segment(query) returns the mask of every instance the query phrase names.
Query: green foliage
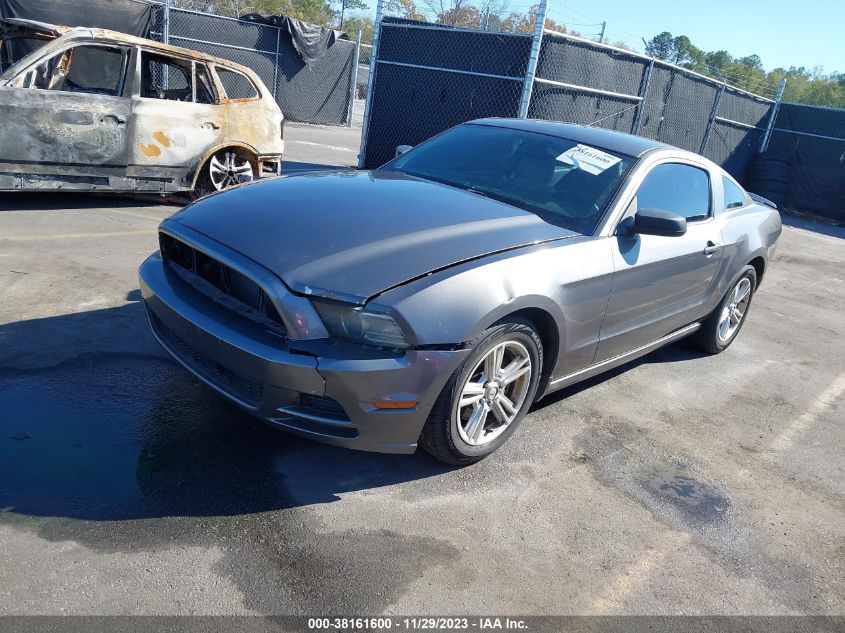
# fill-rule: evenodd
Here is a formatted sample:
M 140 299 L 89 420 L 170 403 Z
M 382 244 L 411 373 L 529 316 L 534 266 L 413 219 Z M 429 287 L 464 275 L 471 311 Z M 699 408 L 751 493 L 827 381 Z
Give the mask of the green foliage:
M 698 48 L 685 35 L 675 36 L 668 32 L 660 32 L 646 44 L 646 54 L 718 79 L 723 79 L 731 85 L 772 98 L 775 89 L 782 78 L 786 78 L 784 101 L 838 107 L 845 107 L 845 73 L 823 74 L 820 68 L 810 69 L 792 67 L 788 70 L 777 68 L 767 72 L 764 68 L 761 58 L 756 54 L 734 59 L 728 51 L 704 51 Z

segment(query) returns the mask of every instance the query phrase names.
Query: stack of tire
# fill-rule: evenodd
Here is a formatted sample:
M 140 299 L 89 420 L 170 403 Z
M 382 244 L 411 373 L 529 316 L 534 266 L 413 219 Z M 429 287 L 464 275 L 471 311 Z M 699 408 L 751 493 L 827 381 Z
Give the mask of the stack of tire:
M 756 155 L 749 164 L 746 170 L 745 186 L 747 190 L 764 197 L 782 207 L 787 200 L 790 158 L 789 154 L 783 153 L 768 152 Z

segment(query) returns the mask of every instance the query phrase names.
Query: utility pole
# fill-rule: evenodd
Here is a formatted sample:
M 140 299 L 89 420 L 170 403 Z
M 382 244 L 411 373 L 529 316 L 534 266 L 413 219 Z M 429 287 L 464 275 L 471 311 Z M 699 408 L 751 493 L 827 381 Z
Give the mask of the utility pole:
M 599 43 L 604 43 L 605 38 L 605 34 L 607 22 L 603 20 L 599 41 Z

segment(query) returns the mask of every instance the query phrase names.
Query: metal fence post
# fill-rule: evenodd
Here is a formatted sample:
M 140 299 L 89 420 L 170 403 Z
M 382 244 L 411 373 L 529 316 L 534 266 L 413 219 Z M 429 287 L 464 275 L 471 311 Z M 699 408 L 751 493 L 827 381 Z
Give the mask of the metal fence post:
M 781 104 L 786 84 L 785 76 L 780 82 L 776 93 L 775 100 L 770 112 L 770 115 L 766 130 L 760 145 L 759 153 L 765 152 L 768 148 L 772 133 L 776 120 L 777 114 Z
M 357 79 L 360 55 L 362 34 L 361 30 L 358 30 L 356 40 L 353 63 L 352 65 L 348 108 L 346 126 L 351 127 L 352 125 L 354 104 L 357 87 Z
M 377 0 L 377 3 L 371 52 L 369 76 L 368 81 L 360 149 L 358 157 L 358 167 L 363 169 L 367 145 L 368 133 L 368 129 L 373 97 L 373 89 L 375 81 L 376 69 L 378 61 L 378 50 L 383 10 L 383 0 Z
M 700 147 L 699 154 L 704 155 L 716 120 L 721 99 L 725 90 L 726 84 L 722 83 L 716 94 L 707 127 Z
M 276 47 L 274 61 L 273 90 L 273 96 L 278 104 L 278 73 L 280 58 L 280 50 L 281 28 L 276 26 L 277 30 Z
M 541 0 L 538 7 L 532 44 L 528 61 L 521 99 L 517 116 L 520 118 L 527 118 L 532 94 L 543 36 L 547 7 L 547 0 Z
M 642 89 L 640 94 L 641 100 L 638 105 L 632 129 L 632 134 L 639 134 L 642 126 L 643 111 L 648 97 L 649 90 L 654 64 L 654 59 L 652 58 L 647 67 Z
M 162 35 L 164 44 L 170 44 L 170 16 L 171 0 L 164 0 L 163 11 L 163 22 Z

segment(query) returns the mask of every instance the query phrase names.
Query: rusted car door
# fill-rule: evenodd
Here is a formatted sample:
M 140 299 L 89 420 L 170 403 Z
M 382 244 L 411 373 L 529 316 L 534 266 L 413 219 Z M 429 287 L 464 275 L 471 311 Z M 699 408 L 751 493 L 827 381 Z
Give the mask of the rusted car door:
M 169 191 L 190 188 L 195 171 L 203 157 L 224 139 L 226 121 L 219 106 L 216 91 L 207 68 L 203 63 L 157 51 L 141 49 L 138 56 L 130 132 L 131 136 L 129 174 L 136 179 L 139 189 Z
M 34 54 L 32 64 L 24 67 L 0 87 L 0 145 L 3 163 L 0 189 L 62 188 L 67 189 L 126 189 L 127 151 L 127 134 L 131 103 L 127 93 L 127 71 L 132 58 L 132 47 L 93 43 L 48 47 Z

